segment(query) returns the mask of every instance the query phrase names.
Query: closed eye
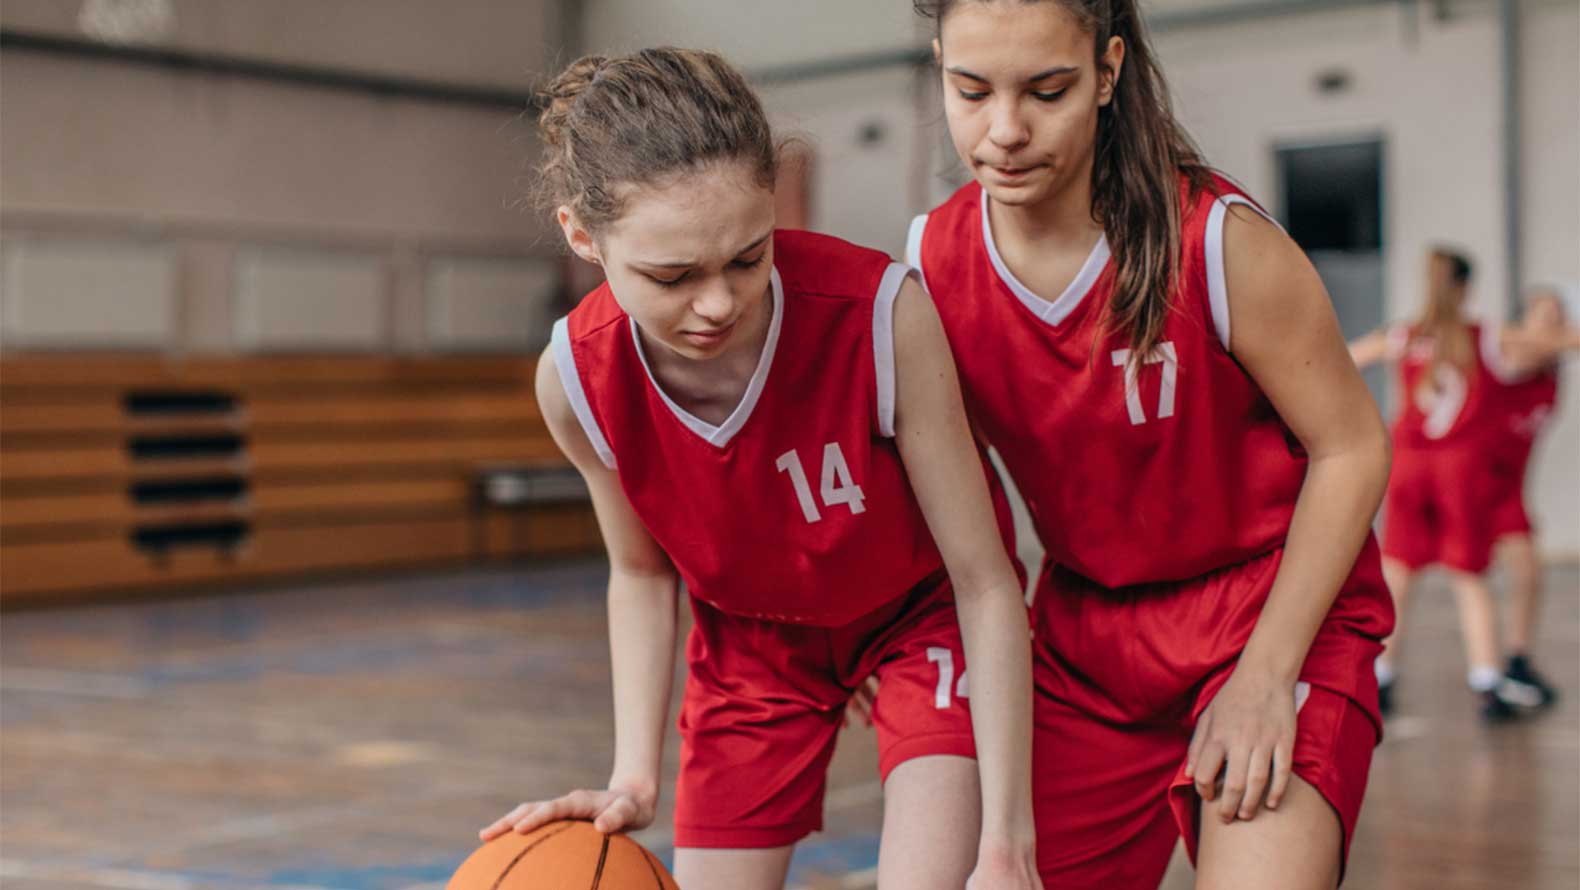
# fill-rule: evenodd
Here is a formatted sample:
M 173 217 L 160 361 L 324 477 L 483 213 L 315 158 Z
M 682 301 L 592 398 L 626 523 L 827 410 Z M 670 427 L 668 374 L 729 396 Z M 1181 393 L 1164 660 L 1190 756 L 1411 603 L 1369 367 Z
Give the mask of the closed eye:
M 1048 92 L 1033 91 L 1031 95 L 1040 102 L 1052 102 L 1057 100 L 1063 96 L 1068 91 L 1068 87 L 1056 91 Z

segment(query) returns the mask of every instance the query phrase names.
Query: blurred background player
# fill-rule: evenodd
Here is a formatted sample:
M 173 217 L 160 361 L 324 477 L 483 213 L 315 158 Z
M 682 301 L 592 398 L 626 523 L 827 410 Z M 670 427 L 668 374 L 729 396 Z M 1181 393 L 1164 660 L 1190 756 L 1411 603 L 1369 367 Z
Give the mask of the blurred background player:
M 1494 522 L 1518 490 L 1511 464 L 1529 457 L 1529 438 L 1520 452 L 1507 430 L 1521 399 L 1550 400 L 1554 390 L 1537 383 L 1525 390 L 1509 384 L 1542 371 L 1563 347 L 1563 330 L 1532 325 L 1531 331 L 1475 323 L 1464 312 L 1474 268 L 1466 256 L 1448 247 L 1436 247 L 1426 257 L 1426 299 L 1415 321 L 1372 333 L 1352 343 L 1351 354 L 1361 368 L 1386 360 L 1396 365 L 1401 403 L 1392 427 L 1394 461 L 1383 512 L 1384 567 L 1400 620 L 1376 665 L 1383 711 L 1393 710 L 1397 657 L 1416 573 L 1431 565 L 1442 565 L 1449 573 L 1459 613 L 1469 688 L 1478 696 L 1481 716 L 1488 722 L 1507 721 L 1517 713 L 1499 692 L 1504 675 L 1500 665 L 1495 604 L 1485 576 L 1498 532 Z M 1534 593 L 1516 596 L 1516 613 L 1534 599 Z M 1500 519 L 1518 529 L 1520 517 Z

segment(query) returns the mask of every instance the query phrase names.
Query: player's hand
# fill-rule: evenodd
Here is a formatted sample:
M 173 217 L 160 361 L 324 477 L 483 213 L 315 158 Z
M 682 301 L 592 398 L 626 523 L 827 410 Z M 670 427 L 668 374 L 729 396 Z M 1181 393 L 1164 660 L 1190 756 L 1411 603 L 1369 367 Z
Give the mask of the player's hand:
M 1034 848 L 1029 844 L 1016 848 L 986 844 L 985 840 L 983 845 L 979 846 L 977 863 L 966 885 L 966 890 L 1044 890 L 1035 863 Z
M 873 710 L 878 690 L 878 681 L 875 675 L 862 682 L 853 693 L 842 716 L 842 726 L 849 727 L 853 718 L 869 727 L 873 726 Z
M 1219 819 L 1224 823 L 1254 818 L 1265 800 L 1267 808 L 1275 810 L 1287 791 L 1292 772 L 1296 719 L 1294 684 L 1284 682 L 1260 672 L 1236 670 L 1200 716 L 1189 748 L 1185 773 L 1194 783 L 1206 811 L 1209 802 L 1216 802 Z
M 629 789 L 612 788 L 605 790 L 578 790 L 552 800 L 522 803 L 479 832 L 480 839 L 486 842 L 512 831 L 525 834 L 551 822 L 562 820 L 591 820 L 597 830 L 606 834 L 644 828 L 653 821 L 656 808 L 656 795 Z

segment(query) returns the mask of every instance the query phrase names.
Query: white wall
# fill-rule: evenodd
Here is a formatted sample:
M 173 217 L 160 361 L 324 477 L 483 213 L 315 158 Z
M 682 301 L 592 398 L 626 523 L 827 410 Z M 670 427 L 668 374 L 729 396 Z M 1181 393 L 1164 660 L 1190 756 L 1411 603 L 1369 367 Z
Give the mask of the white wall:
M 1524 274 L 1528 282 L 1566 282 L 1580 288 L 1580 3 L 1560 0 L 1553 2 L 1528 2 L 1522 6 L 1519 77 L 1522 124 L 1522 261 Z M 1568 362 L 1557 416 L 1538 447 L 1528 490 L 1547 550 L 1580 559 L 1580 361 Z
M 1384 180 L 1385 318 L 1407 319 L 1419 305 L 1424 250 L 1439 241 L 1462 245 L 1478 264 L 1473 309 L 1488 318 L 1502 318 L 1512 305 L 1503 280 L 1506 267 L 1499 23 L 1494 4 L 1473 2 L 1453 6 L 1442 21 L 1427 7 L 1383 6 L 1163 32 L 1156 39 L 1180 115 L 1209 158 L 1271 204 L 1278 196 L 1275 147 L 1376 135 L 1385 141 Z M 1520 43 L 1522 127 L 1521 257 L 1527 281 L 1580 279 L 1580 61 L 1580 8 L 1573 3 L 1528 0 L 1523 5 Z M 1558 419 L 1540 447 L 1530 489 L 1545 548 L 1556 557 L 1580 556 L 1580 397 L 1572 380 Z M 1313 84 L 1317 73 L 1333 70 L 1349 73 L 1351 89 L 1335 95 L 1320 93 Z

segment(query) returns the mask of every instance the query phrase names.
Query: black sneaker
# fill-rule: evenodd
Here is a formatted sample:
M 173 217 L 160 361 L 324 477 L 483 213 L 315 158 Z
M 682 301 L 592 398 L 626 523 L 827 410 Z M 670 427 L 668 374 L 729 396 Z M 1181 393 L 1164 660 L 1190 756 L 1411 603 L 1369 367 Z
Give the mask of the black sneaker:
M 1544 708 L 1553 704 L 1558 697 L 1557 692 L 1531 665 L 1527 657 L 1518 655 L 1510 657 L 1505 677 L 1497 690 L 1499 698 L 1513 706 L 1527 708 Z
M 1479 694 L 1480 700 L 1479 713 L 1483 722 L 1489 724 L 1500 724 L 1512 722 L 1518 718 L 1518 713 L 1514 707 L 1498 696 L 1497 690 L 1487 690 Z
M 1385 684 L 1379 684 L 1378 689 L 1378 705 L 1380 715 L 1385 718 L 1392 716 L 1394 710 L 1393 691 L 1394 683 L 1390 682 Z

